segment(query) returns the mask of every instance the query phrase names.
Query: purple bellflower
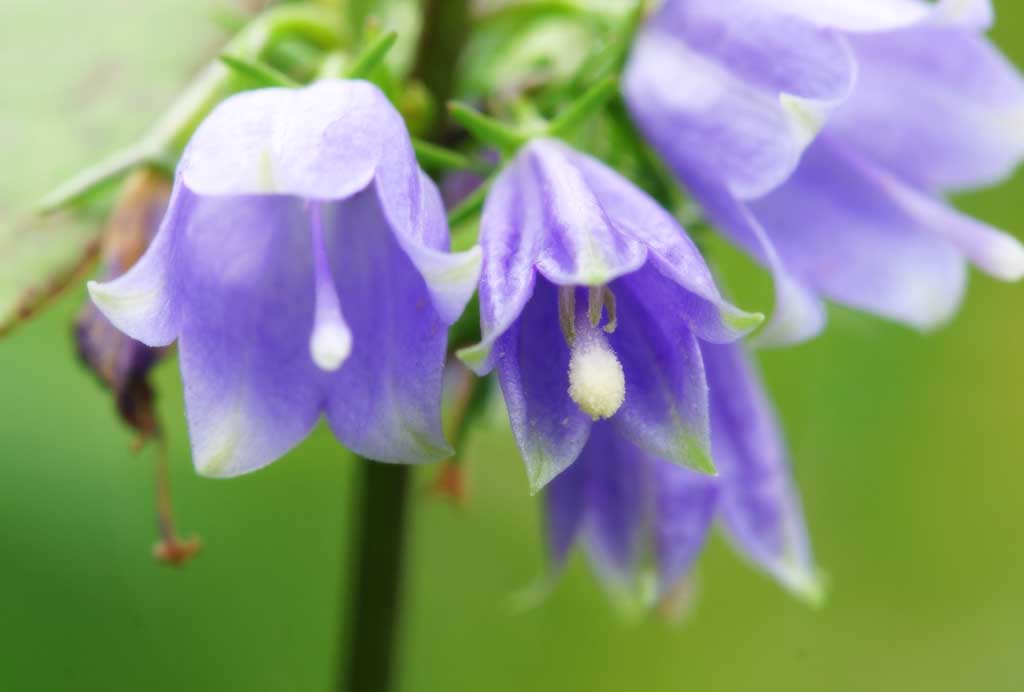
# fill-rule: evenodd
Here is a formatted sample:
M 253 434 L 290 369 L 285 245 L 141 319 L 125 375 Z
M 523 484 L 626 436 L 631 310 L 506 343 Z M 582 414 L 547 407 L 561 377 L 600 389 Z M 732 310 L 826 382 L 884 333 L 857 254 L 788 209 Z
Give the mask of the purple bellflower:
M 606 424 L 596 424 L 578 461 L 549 485 L 545 496 L 548 542 L 552 566 L 559 571 L 577 540 L 582 541 L 596 569 L 613 593 L 659 600 L 672 594 L 699 554 L 716 518 L 740 553 L 795 594 L 817 603 L 823 594 L 807 537 L 802 510 L 791 478 L 787 456 L 772 408 L 765 395 L 758 377 L 741 345 L 701 345 L 710 391 L 710 413 L 712 428 L 712 452 L 719 474 L 716 478 L 699 474 L 646 453 Z
M 624 92 L 636 123 L 720 229 L 775 273 L 776 313 L 760 338 L 780 344 L 810 338 L 824 327 L 823 297 L 923 329 L 944 324 L 956 310 L 964 293 L 967 260 L 997 278 L 1014 281 L 1024 276 L 1024 248 L 1016 239 L 956 211 L 943 200 L 945 193 L 992 183 L 1008 175 L 1024 156 L 1024 80 L 982 33 L 993 18 L 988 0 L 925 2 L 914 0 L 739 0 L 725 4 L 711 0 L 668 0 L 639 37 L 624 80 Z
M 177 338 L 194 462 L 205 476 L 232 476 L 257 469 L 278 458 L 306 436 L 323 412 L 336 436 L 354 452 L 379 461 L 410 462 L 441 459 L 451 453 L 441 433 L 440 404 L 447 331 L 473 293 L 479 273 L 479 250 L 449 255 L 447 225 L 438 190 L 419 168 L 402 118 L 378 89 L 366 82 L 330 80 L 302 89 L 268 89 L 243 93 L 226 100 L 199 126 L 179 165 L 168 212 L 152 245 L 133 269 L 113 282 L 88 286 L 95 303 L 119 329 L 150 346 L 165 346 Z
M 601 163 L 552 139 L 535 139 L 501 172 L 488 196 L 479 231 L 484 264 L 479 287 L 483 341 L 459 354 L 480 375 L 496 367 L 515 438 L 525 461 L 532 490 L 537 491 L 577 459 L 594 428 L 610 427 L 640 448 L 663 459 L 705 471 L 711 471 L 707 390 L 698 342 L 732 342 L 759 324 L 762 316 L 743 312 L 723 300 L 701 255 L 673 218 L 642 191 Z

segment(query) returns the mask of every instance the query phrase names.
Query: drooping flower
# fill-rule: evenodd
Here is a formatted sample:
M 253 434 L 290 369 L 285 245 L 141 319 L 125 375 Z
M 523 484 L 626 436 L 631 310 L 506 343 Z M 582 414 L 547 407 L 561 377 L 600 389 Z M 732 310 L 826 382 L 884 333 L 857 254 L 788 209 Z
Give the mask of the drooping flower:
M 1015 69 L 982 34 L 992 18 L 990 2 L 875 0 L 871 2 L 788 0 L 717 2 L 710 0 L 669 0 L 643 31 L 627 69 L 623 90 L 639 127 L 703 207 L 717 227 L 775 273 L 777 312 L 761 338 L 784 343 L 814 336 L 824 325 L 823 297 L 921 328 L 942 324 L 954 314 L 964 291 L 967 261 L 998 278 L 1014 281 L 1024 276 L 1024 248 L 1015 239 L 956 211 L 942 197 L 947 192 L 989 184 L 1006 176 L 1024 156 L 1024 83 Z
M 112 393 L 122 420 L 139 432 L 143 438 L 156 433 L 157 423 L 152 407 L 153 392 L 149 383 L 149 372 L 163 355 L 164 350 L 147 346 L 120 332 L 91 302 L 86 302 L 76 319 L 74 331 L 76 349 L 82 361 Z M 104 277 L 109 281 L 121 276 L 137 262 L 154 237 L 167 207 L 171 184 L 162 174 L 147 170 L 137 172 L 126 181 L 114 211 L 103 232 L 101 247 Z
M 758 324 L 761 318 L 738 310 L 722 298 L 701 255 L 673 218 L 644 193 L 603 164 L 554 140 L 540 139 L 529 143 L 501 173 L 488 196 L 479 232 L 484 264 L 479 288 L 483 342 L 459 355 L 481 375 L 496 366 L 514 434 L 536 491 L 578 458 L 597 420 L 604 420 L 632 443 L 665 459 L 706 471 L 710 470 L 706 387 L 698 342 L 732 342 Z
M 479 251 L 449 255 L 447 226 L 438 191 L 418 167 L 403 120 L 379 90 L 367 82 L 331 80 L 298 90 L 268 89 L 240 94 L 225 101 L 203 122 L 186 149 L 178 169 L 168 213 L 149 250 L 131 271 L 109 284 L 89 284 L 93 300 L 120 330 L 153 347 L 178 342 L 194 461 L 201 474 L 227 477 L 259 468 L 284 454 L 307 435 L 323 412 L 336 436 L 354 452 L 380 461 L 411 462 L 442 458 L 449 453 L 440 426 L 440 400 L 447 327 L 457 318 L 474 290 L 479 270 Z
M 634 598 L 666 599 L 688 573 L 704 545 L 713 523 L 718 520 L 739 552 L 790 590 L 813 602 L 821 598 L 822 590 L 808 541 L 802 510 L 791 477 L 788 460 L 775 417 L 754 369 L 741 345 L 700 345 L 708 377 L 713 457 L 719 474 L 716 478 L 699 474 L 648 454 L 606 424 L 596 424 L 578 461 L 550 484 L 545 495 L 548 547 L 555 571 L 562 567 L 576 541 L 582 541 L 598 573 L 615 593 Z

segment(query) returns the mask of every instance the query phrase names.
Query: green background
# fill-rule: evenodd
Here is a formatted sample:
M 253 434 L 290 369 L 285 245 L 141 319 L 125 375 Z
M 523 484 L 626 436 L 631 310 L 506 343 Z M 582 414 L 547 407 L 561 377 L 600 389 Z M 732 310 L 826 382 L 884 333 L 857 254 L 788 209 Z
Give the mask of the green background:
M 928 337 L 838 310 L 825 337 L 800 348 L 762 353 L 766 375 L 785 421 L 819 561 L 830 576 L 831 598 L 823 611 L 809 610 L 739 560 L 718 538 L 699 564 L 699 600 L 682 624 L 626 620 L 611 607 L 580 557 L 548 600 L 530 611 L 513 608 L 514 599 L 542 573 L 537 508 L 505 428 L 495 424 L 473 435 L 467 450 L 471 471 L 471 503 L 460 511 L 425 497 L 433 469 L 418 470 L 400 659 L 401 689 L 410 691 L 633 690 L 1013 691 L 1024 689 L 1023 432 L 1024 426 L 1024 291 L 975 274 L 965 308 L 952 326 Z M 135 456 L 105 394 L 73 358 L 68 325 L 85 294 L 78 288 L 0 346 L 0 690 L 325 690 L 333 675 L 348 564 L 354 466 L 324 429 L 266 471 L 232 481 L 201 480 L 190 467 L 177 367 L 172 360 L 159 367 L 160 410 L 169 432 L 179 522 L 185 532 L 200 531 L 206 550 L 181 571 L 156 565 L 148 553 L 154 538 L 151 453 Z M 138 134 L 218 42 L 205 0 L 0 1 L 0 162 L 0 220 L 10 224 L 52 183 Z M 1020 179 L 963 201 L 965 208 L 1020 235 Z M 1024 6 L 1002 0 L 996 38 L 1019 64 L 1024 64 Z M 760 301 L 764 286 L 742 287 L 739 293 Z

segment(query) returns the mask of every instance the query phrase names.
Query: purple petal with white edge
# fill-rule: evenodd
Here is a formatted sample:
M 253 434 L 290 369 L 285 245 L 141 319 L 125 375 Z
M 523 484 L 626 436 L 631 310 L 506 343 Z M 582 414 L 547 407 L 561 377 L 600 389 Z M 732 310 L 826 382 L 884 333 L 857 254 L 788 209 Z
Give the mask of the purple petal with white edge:
M 652 461 L 635 446 L 617 434 L 609 423 L 596 423 L 593 428 L 590 439 L 575 465 L 585 466 L 586 477 L 584 533 L 591 559 L 608 584 L 625 589 L 634 584 L 639 561 L 642 556 L 641 531 L 649 526 L 649 520 L 654 510 L 651 489 Z
M 715 171 L 718 179 L 738 198 L 757 197 L 781 183 L 796 166 L 802 151 L 817 135 L 832 112 L 849 94 L 855 82 L 856 64 L 843 36 L 832 30 L 820 28 L 796 16 L 765 7 L 760 0 L 688 0 L 667 2 L 636 39 L 623 82 L 623 92 L 635 121 L 674 170 Z
M 538 271 L 555 284 L 566 286 L 600 286 L 639 268 L 646 259 L 646 250 L 642 244 L 620 233 L 611 222 L 602 206 L 603 200 L 591 189 L 577 164 L 581 156 L 555 140 L 537 139 L 523 149 L 520 156 L 533 175 L 524 174 L 522 178 L 532 189 L 524 195 L 524 201 L 538 200 L 542 210 L 540 221 L 543 225 L 540 250 L 536 263 Z
M 181 308 L 178 296 L 180 289 L 180 272 L 176 270 L 177 250 L 183 225 L 187 224 L 196 201 L 195 197 L 181 182 L 180 177 L 175 183 L 167 212 L 156 235 L 144 254 L 128 272 L 109 282 L 89 281 L 88 286 L 90 296 L 96 306 L 118 329 L 134 339 L 152 347 L 166 346 L 176 338 L 180 327 Z
M 1002 180 L 1018 166 L 1024 156 L 1024 81 L 1016 68 L 986 38 L 967 28 L 927 24 L 902 31 L 854 37 L 852 43 L 861 68 L 861 79 L 852 97 L 837 111 L 827 130 L 828 134 L 914 185 L 934 192 L 983 186 Z
M 689 295 L 680 295 L 676 302 L 685 309 L 680 312 L 699 339 L 717 342 L 728 342 L 740 338 L 763 321 L 763 315 L 744 312 L 722 298 L 704 258 L 678 222 L 646 193 L 601 162 L 579 153 L 571 152 L 567 155 L 582 173 L 587 183 L 601 201 L 602 208 L 617 231 L 643 244 L 648 250 L 648 260 L 664 277 L 674 282 Z
M 260 468 L 284 454 L 308 434 L 319 416 L 324 376 L 310 358 L 309 346 L 314 300 L 307 212 L 300 200 L 284 197 L 202 198 L 179 227 L 179 253 L 176 263 L 182 273 L 179 296 L 181 316 L 179 348 L 186 409 L 195 466 L 202 475 L 221 477 L 233 476 Z
M 409 137 L 400 116 L 381 91 L 369 82 L 349 80 L 322 80 L 302 89 L 273 88 L 244 92 L 225 100 L 203 121 L 186 148 L 179 170 L 186 185 L 198 195 L 291 194 L 299 197 L 325 200 L 346 198 L 369 185 L 386 150 L 397 139 Z
M 393 108 L 388 114 L 390 136 L 378 167 L 375 184 L 381 205 L 400 244 L 426 281 L 433 302 L 445 323 L 452 324 L 457 320 L 476 290 L 480 274 L 481 257 L 479 246 L 460 253 L 449 253 L 450 237 L 445 209 L 437 185 L 419 169 L 411 141 L 400 116 Z
M 991 0 L 939 0 L 936 4 L 931 21 L 937 23 L 945 23 L 982 31 L 989 29 L 994 21 L 994 11 Z
M 226 100 L 202 123 L 186 149 L 181 166 L 183 180 L 195 193 L 204 195 L 287 194 L 314 200 L 344 199 L 375 183 L 397 238 L 429 285 L 434 303 L 448 324 L 456 320 L 474 293 L 479 273 L 479 251 L 475 249 L 462 253 L 448 253 L 447 220 L 435 185 L 419 169 L 405 123 L 386 96 L 373 84 L 356 80 L 322 80 L 302 89 L 268 89 L 246 92 Z
M 559 326 L 557 287 L 542 278 L 536 281 L 532 297 L 527 303 L 519 318 L 497 341 L 494 348 L 499 379 L 514 436 L 526 465 L 531 491 L 537 492 L 577 459 L 587 440 L 591 427 L 591 419 L 581 411 L 568 392 L 569 350 Z
M 679 300 L 681 292 L 677 286 L 649 267 L 611 284 L 617 303 L 617 329 L 607 339 L 621 362 L 625 377 L 625 400 L 611 421 L 622 435 L 650 454 L 707 473 L 715 473 L 710 454 L 707 390 L 698 342 L 680 313 L 687 308 Z
M 423 278 L 396 239 L 374 190 L 367 190 L 349 199 L 324 206 L 324 223 L 331 268 L 344 316 L 352 332 L 352 351 L 342 367 L 328 376 L 327 418 L 337 437 L 352 451 L 377 461 L 410 463 L 443 459 L 451 453 L 441 431 L 440 407 L 444 358 L 447 338 L 447 324 L 438 313 Z
M 800 502 L 791 477 L 788 458 L 774 411 L 764 392 L 759 376 L 741 345 L 702 345 L 711 393 L 711 409 L 714 456 L 719 469 L 722 493 L 721 514 L 725 528 L 739 551 L 791 590 L 812 602 L 820 602 L 823 595 L 818 572 L 812 556 Z
M 656 498 L 655 531 L 655 548 L 658 570 L 658 590 L 661 597 L 668 596 L 686 575 L 705 544 L 713 521 L 720 505 L 721 489 L 719 479 L 708 477 L 661 460 L 653 460 L 653 467 Z
M 631 271 L 643 264 L 647 252 L 641 244 L 625 236 L 612 226 L 602 206 L 610 200 L 596 196 L 579 168 L 580 157 L 561 144 L 550 140 L 534 140 L 499 175 L 487 197 L 480 230 L 483 265 L 480 293 L 482 340 L 477 346 L 460 351 L 459 358 L 481 375 L 493 368 L 493 344 L 518 318 L 532 292 L 537 270 L 553 282 L 564 285 L 599 285 Z
M 870 32 L 891 30 L 919 23 L 933 16 L 934 8 L 926 3 L 915 0 L 761 0 L 766 8 L 800 17 L 817 25 L 855 32 Z
M 802 342 L 819 334 L 827 321 L 823 302 L 786 267 L 761 224 L 744 203 L 737 200 L 722 186 L 697 175 L 689 175 L 683 180 L 686 186 L 719 231 L 750 253 L 755 259 L 772 272 L 775 288 L 775 308 L 769 321 L 756 336 L 758 344 L 776 346 Z
M 934 221 L 912 213 L 871 173 L 870 167 L 823 136 L 806 154 L 797 172 L 783 186 L 749 205 L 757 218 L 761 221 L 785 266 L 806 285 L 835 301 L 923 329 L 938 327 L 950 319 L 961 303 L 966 281 L 966 268 L 961 252 L 944 240 L 930 224 Z M 946 223 L 962 223 L 962 216 L 947 208 Z
M 922 227 L 929 230 L 959 250 L 978 268 L 997 279 L 1014 282 L 1024 278 L 1024 247 L 1018 239 L 958 211 L 945 202 L 918 190 L 877 167 L 861 164 L 861 173 L 906 214 Z
M 527 205 L 524 195 L 531 190 L 522 178 L 530 173 L 519 160 L 515 160 L 501 171 L 488 194 L 481 219 L 479 240 L 482 253 L 482 269 L 479 290 L 482 336 L 481 344 L 459 351 L 459 358 L 479 375 L 487 374 L 493 367 L 493 344 L 518 318 L 533 292 L 536 273 L 534 264 L 540 251 L 542 227 L 539 206 L 534 199 Z

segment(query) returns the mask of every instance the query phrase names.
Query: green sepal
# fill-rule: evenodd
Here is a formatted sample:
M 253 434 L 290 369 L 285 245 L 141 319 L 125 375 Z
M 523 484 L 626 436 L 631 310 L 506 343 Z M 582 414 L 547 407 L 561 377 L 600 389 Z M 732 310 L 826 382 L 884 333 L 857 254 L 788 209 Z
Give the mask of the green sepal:
M 529 135 L 486 115 L 467 105 L 453 100 L 448 105 L 449 114 L 454 120 L 468 131 L 475 138 L 482 143 L 497 148 L 507 155 L 514 152 L 529 140 Z
M 393 31 L 381 35 L 372 40 L 357 56 L 348 70 L 347 75 L 349 79 L 367 79 L 384 60 L 397 41 L 399 35 Z
M 618 95 L 618 80 L 613 77 L 608 77 L 594 85 L 556 116 L 547 127 L 547 131 L 551 136 L 564 138 L 602 109 L 607 103 Z
M 301 86 L 300 83 L 267 63 L 261 61 L 224 53 L 219 56 L 220 61 L 239 74 L 267 87 L 280 87 L 295 88 Z

